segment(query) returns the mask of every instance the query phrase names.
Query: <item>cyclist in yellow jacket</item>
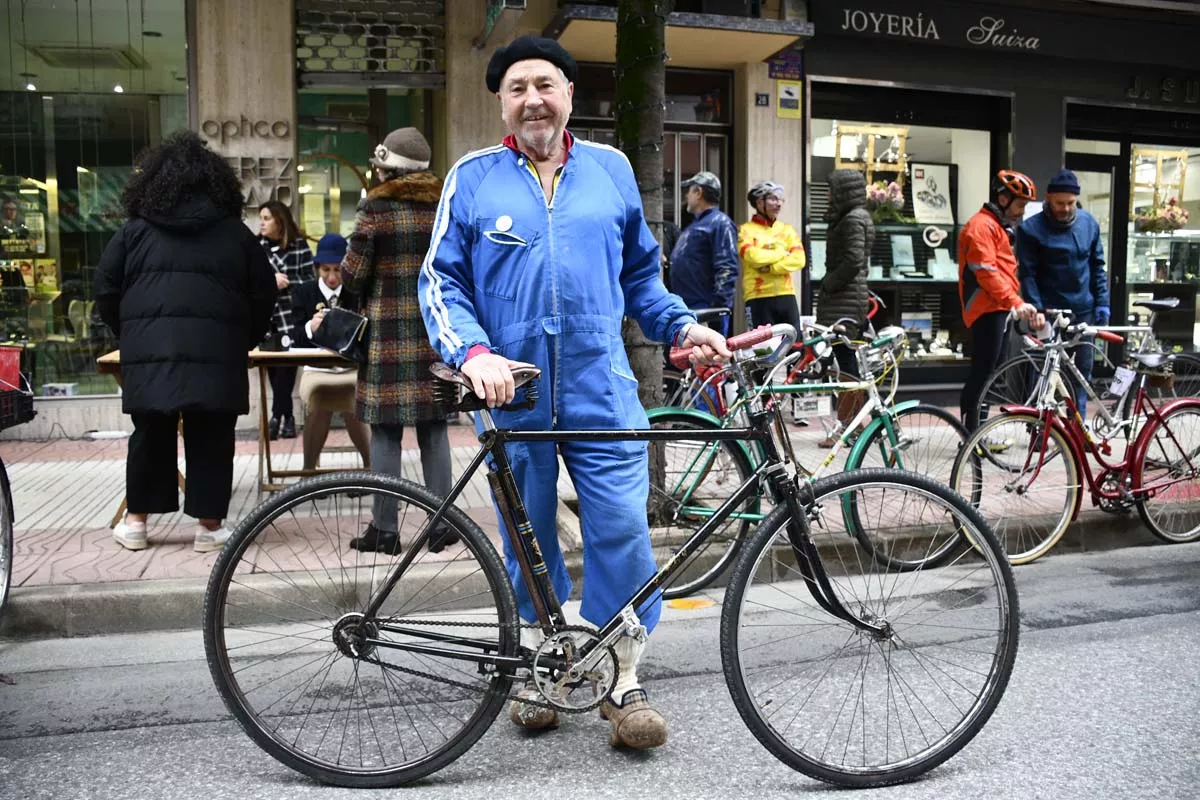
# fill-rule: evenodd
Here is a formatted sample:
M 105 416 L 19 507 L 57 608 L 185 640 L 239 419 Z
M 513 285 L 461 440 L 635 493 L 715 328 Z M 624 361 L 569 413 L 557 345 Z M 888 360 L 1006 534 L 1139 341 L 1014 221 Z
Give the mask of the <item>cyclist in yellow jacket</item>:
M 799 311 L 792 274 L 806 266 L 806 257 L 800 238 L 793 227 L 777 220 L 784 201 L 784 186 L 768 181 L 754 184 L 747 196 L 748 203 L 756 210 L 753 218 L 739 227 L 738 248 L 742 264 L 743 294 L 753 325 L 787 323 L 799 328 Z

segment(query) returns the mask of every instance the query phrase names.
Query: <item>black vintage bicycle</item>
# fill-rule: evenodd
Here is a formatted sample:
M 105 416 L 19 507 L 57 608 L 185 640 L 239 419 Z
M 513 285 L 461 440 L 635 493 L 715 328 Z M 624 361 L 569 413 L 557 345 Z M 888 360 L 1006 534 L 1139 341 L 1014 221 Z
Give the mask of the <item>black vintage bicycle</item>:
M 526 431 L 500 430 L 460 374 L 444 367 L 437 373 L 454 392 L 459 409 L 478 412 L 481 447 L 446 499 L 404 480 L 368 473 L 344 473 L 306 480 L 264 502 L 240 524 L 214 566 L 204 608 L 204 638 L 212 676 L 229 709 L 252 739 L 277 760 L 320 781 L 351 787 L 397 786 L 421 778 L 455 761 L 483 735 L 519 683 L 537 686 L 541 703 L 568 714 L 595 710 L 615 685 L 619 668 L 612 646 L 621 635 L 645 636 L 636 610 L 653 600 L 738 505 L 766 483 L 777 505 L 743 546 L 729 580 L 719 627 L 723 672 L 740 716 L 763 745 L 788 765 L 819 780 L 847 786 L 877 786 L 913 779 L 948 759 L 974 737 L 996 708 L 1010 677 L 1018 641 L 1018 604 L 1012 573 L 993 534 L 973 508 L 950 490 L 914 473 L 886 470 L 848 471 L 809 484 L 781 457 L 779 408 L 750 403 L 746 428 L 713 430 Z M 506 442 L 594 440 L 718 441 L 744 439 L 760 445 L 765 457 L 755 470 L 614 617 L 597 627 L 569 624 L 552 586 L 506 456 Z M 472 476 L 487 462 L 489 485 L 538 616 L 536 622 L 521 621 L 505 566 L 483 526 L 498 530 L 485 491 Z M 781 356 L 796 335 L 788 325 L 731 338 L 735 379 L 744 383 L 752 361 Z M 394 521 L 405 547 L 399 556 L 357 552 L 346 546 L 370 519 Z M 963 534 L 974 544 L 942 567 L 899 572 L 876 553 L 904 553 L 908 563 Z M 459 535 L 459 542 L 434 554 L 424 546 L 434 530 L 448 528 Z M 536 369 L 515 374 L 525 403 L 536 402 Z M 540 628 L 545 641 L 535 649 L 520 644 L 522 627 Z M 749 348 L 774 335 L 783 343 L 768 356 Z M 473 520 L 456 502 L 484 510 Z

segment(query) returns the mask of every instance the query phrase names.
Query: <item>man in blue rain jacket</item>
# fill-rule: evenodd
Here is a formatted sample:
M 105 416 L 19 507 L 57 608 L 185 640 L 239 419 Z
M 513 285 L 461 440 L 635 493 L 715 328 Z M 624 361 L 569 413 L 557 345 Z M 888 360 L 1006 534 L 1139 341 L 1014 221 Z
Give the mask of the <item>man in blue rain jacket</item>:
M 512 363 L 525 361 L 542 369 L 541 398 L 533 410 L 495 413 L 497 425 L 520 429 L 604 429 L 649 427 L 622 343 L 621 324 L 624 315 L 636 320 L 650 339 L 692 347 L 695 356 L 729 355 L 722 336 L 700 325 L 678 297 L 667 292 L 660 278 L 660 250 L 645 222 L 638 189 L 628 160 L 614 148 L 574 139 L 566 130 L 577 67 L 570 55 L 554 40 L 525 36 L 494 52 L 486 73 L 489 90 L 497 93 L 509 136 L 499 145 L 463 156 L 447 176 L 418 290 L 421 307 L 432 344 L 446 362 L 458 366 L 492 407 L 513 398 Z M 646 515 L 649 480 L 646 444 L 633 442 L 569 442 L 558 446 L 579 495 L 586 571 L 581 614 L 591 623 L 602 624 L 655 572 Z M 507 450 L 557 596 L 566 599 L 572 588 L 557 540 L 556 521 L 558 467 L 555 443 L 513 443 Z M 612 726 L 612 743 L 638 748 L 656 747 L 666 741 L 666 725 L 638 683 L 636 667 L 645 643 L 624 635 L 616 645 L 619 681 L 602 707 Z M 531 729 L 557 725 L 556 711 L 516 700 L 509 707 L 512 722 Z M 524 621 L 536 619 L 528 593 L 505 536 L 506 559 Z M 644 628 L 652 631 L 661 612 L 658 599 L 637 610 Z M 523 630 L 522 644 L 536 647 L 538 632 Z M 537 700 L 539 691 L 529 683 L 517 696 Z
M 1043 210 L 1024 221 L 1017 231 L 1016 246 L 1022 295 L 1027 302 L 1039 309 L 1070 309 L 1075 323 L 1106 325 L 1110 322 L 1110 298 L 1103 246 L 1098 223 L 1094 216 L 1078 206 L 1079 182 L 1073 171 L 1062 169 L 1049 182 Z M 1075 350 L 1074 359 L 1084 378 L 1090 383 L 1095 350 L 1090 346 L 1081 346 Z M 1075 387 L 1076 401 L 1082 416 L 1086 417 L 1086 394 L 1082 387 Z

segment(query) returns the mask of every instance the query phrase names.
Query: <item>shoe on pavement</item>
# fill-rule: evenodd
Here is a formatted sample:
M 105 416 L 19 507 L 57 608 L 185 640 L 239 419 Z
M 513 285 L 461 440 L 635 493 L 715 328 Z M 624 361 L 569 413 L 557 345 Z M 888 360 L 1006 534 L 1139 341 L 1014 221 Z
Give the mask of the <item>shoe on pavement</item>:
M 297 432 L 295 419 L 291 416 L 288 416 L 283 419 L 280 429 L 280 437 L 285 439 L 297 437 Z
M 270 441 L 276 441 L 279 437 L 281 419 L 276 416 L 272 416 L 269 422 L 268 429 L 268 436 Z
M 611 699 L 607 699 L 600 704 L 600 716 L 611 723 L 610 745 L 614 747 L 625 747 L 641 750 L 659 747 L 667 742 L 667 725 L 664 717 L 650 705 L 645 689 L 634 689 L 624 693 L 619 705 Z
M 427 548 L 430 553 L 438 553 L 450 546 L 458 543 L 461 539 L 460 533 L 448 527 L 440 527 L 429 535 L 427 542 Z
M 230 537 L 232 532 L 224 526 L 214 530 L 210 530 L 202 526 L 197 526 L 194 542 L 194 552 L 210 552 L 220 550 Z
M 542 695 L 532 683 L 527 683 L 517 694 L 515 699 L 509 704 L 509 718 L 515 725 L 531 730 L 540 730 L 559 726 L 559 716 L 555 709 L 523 702 L 523 700 L 543 700 Z
M 381 552 L 391 555 L 400 555 L 402 548 L 397 532 L 382 531 L 376 528 L 373 523 L 369 523 L 361 536 L 351 539 L 349 548 L 362 552 Z
M 141 550 L 148 547 L 146 523 L 130 523 L 123 520 L 112 529 L 112 534 L 117 543 L 129 550 Z

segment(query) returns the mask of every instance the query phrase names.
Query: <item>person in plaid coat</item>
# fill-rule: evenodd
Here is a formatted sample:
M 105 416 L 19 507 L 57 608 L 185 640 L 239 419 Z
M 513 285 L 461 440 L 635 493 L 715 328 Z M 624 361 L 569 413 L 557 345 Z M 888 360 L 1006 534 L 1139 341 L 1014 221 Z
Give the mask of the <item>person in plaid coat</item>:
M 371 426 L 371 463 L 373 470 L 401 476 L 401 442 L 405 425 L 415 425 L 426 487 L 445 497 L 451 489 L 451 467 L 447 425 L 448 410 L 434 400 L 434 380 L 428 368 L 439 359 L 431 347 L 417 299 L 418 275 L 431 241 L 443 181 L 427 169 L 432 152 L 422 134 L 413 127 L 394 130 L 376 150 L 371 160 L 381 181 L 358 206 L 354 228 L 341 269 L 348 288 L 364 301 L 364 313 L 369 318 L 367 363 L 359 371 L 356 410 L 358 418 Z M 361 536 L 351 540 L 352 549 L 399 553 L 396 500 L 375 499 L 372 522 Z M 453 543 L 457 535 L 437 531 L 429 540 L 429 549 L 436 552 Z
M 313 256 L 305 238 L 298 228 L 287 206 L 278 201 L 268 201 L 259 207 L 260 241 L 275 272 L 276 284 L 279 292 L 272 320 L 273 337 L 279 349 L 287 350 L 297 338 L 296 321 L 293 314 L 291 291 L 314 279 Z M 273 440 L 281 435 L 285 438 L 294 438 L 296 434 L 292 396 L 298 368 L 287 366 L 268 367 L 268 374 L 272 388 L 272 412 L 269 428 L 269 438 Z

